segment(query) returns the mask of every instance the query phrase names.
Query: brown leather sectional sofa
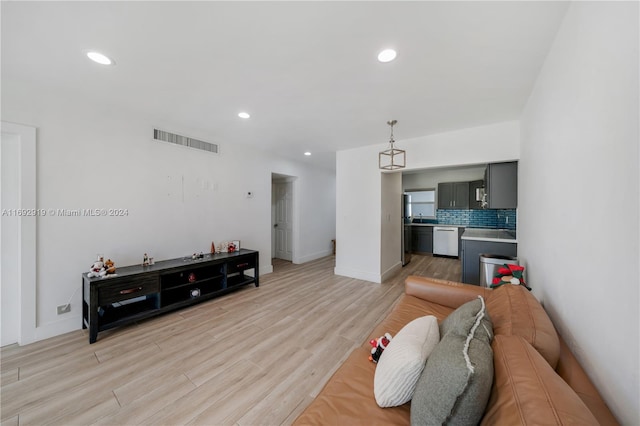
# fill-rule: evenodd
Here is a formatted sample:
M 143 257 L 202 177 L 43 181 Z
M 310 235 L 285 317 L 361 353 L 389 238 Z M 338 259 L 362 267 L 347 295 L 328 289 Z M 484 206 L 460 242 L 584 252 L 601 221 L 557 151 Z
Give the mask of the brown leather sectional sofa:
M 405 292 L 388 316 L 376 327 L 360 347 L 356 348 L 334 374 L 316 398 L 295 421 L 295 425 L 352 425 L 363 424 L 406 425 L 410 423 L 410 402 L 397 407 L 379 408 L 374 398 L 373 386 L 376 365 L 368 360 L 370 349 L 369 341 L 388 332 L 394 335 L 406 324 L 417 317 L 434 314 L 440 322 L 458 307 L 481 294 L 486 302 L 486 309 L 493 323 L 495 337 L 492 342 L 494 369 L 494 382 L 481 424 L 486 425 L 548 424 L 613 425 L 618 423 L 579 363 L 559 336 L 542 306 L 533 295 L 522 286 L 505 285 L 492 290 L 470 285 L 410 275 L 405 282 Z

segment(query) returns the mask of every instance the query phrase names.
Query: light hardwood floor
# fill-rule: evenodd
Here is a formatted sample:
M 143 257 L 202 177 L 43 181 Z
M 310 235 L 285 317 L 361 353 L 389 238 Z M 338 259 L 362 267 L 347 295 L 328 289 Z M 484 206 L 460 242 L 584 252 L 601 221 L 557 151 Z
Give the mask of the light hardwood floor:
M 0 419 L 3 425 L 86 425 L 181 424 L 219 425 L 290 424 L 310 402 L 353 348 L 361 344 L 373 328 L 386 314 L 403 291 L 403 280 L 410 274 L 457 280 L 461 277 L 460 261 L 417 255 L 394 279 L 378 284 L 333 275 L 334 257 L 330 256 L 301 265 L 274 260 L 274 272 L 261 277 L 261 287 L 249 286 L 226 296 L 130 326 L 99 333 L 96 344 L 89 345 L 87 330 L 80 330 L 22 347 L 12 345 L 1 349 Z

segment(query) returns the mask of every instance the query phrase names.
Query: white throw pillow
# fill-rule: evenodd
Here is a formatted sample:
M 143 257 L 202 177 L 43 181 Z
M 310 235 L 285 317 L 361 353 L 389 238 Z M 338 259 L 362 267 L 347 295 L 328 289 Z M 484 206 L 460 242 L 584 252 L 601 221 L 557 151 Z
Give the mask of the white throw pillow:
M 377 364 L 374 379 L 374 393 L 377 404 L 381 407 L 391 407 L 401 405 L 411 400 L 417 383 L 429 355 L 439 341 L 440 337 L 437 319 L 431 315 L 418 318 L 405 325 L 393 338 L 382 354 Z

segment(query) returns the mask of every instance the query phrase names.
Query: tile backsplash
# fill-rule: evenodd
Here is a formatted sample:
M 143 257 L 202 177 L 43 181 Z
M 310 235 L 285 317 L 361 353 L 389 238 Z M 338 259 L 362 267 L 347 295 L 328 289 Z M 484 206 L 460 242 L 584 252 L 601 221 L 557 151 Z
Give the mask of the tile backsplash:
M 516 209 L 500 209 L 496 210 L 492 209 L 478 210 L 462 210 L 438 209 L 436 212 L 437 223 L 470 227 L 506 229 L 516 229 Z

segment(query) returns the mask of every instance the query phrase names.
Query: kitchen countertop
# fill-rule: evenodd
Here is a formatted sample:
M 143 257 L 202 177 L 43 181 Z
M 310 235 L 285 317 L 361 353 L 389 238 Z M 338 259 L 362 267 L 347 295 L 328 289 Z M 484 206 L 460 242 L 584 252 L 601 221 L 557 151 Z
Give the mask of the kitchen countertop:
M 462 240 L 468 240 L 485 241 L 494 242 L 517 243 L 516 231 L 511 230 L 497 229 L 471 228 L 466 228 L 461 237 Z

